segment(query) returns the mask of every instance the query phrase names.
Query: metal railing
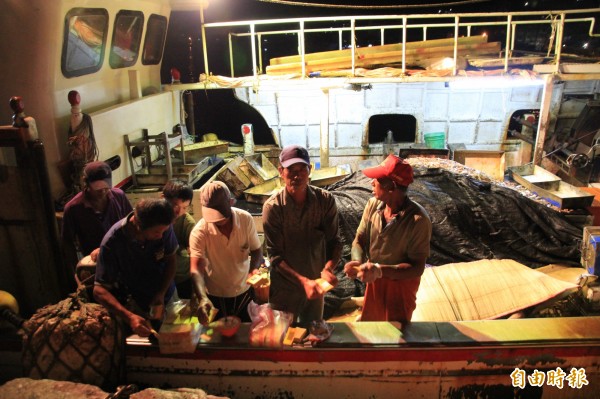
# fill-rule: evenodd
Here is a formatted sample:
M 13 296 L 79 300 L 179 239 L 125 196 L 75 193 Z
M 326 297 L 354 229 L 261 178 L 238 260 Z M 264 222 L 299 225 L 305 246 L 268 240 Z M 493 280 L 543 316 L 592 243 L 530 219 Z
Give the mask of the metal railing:
M 503 54 L 504 60 L 504 72 L 508 72 L 510 59 L 515 49 L 515 40 L 517 36 L 517 27 L 523 25 L 534 25 L 545 24 L 551 27 L 548 39 L 547 57 L 553 56 L 554 71 L 558 71 L 561 60 L 565 25 L 573 23 L 589 23 L 588 37 L 599 37 L 599 34 L 594 33 L 595 17 L 580 17 L 581 15 L 600 14 L 600 9 L 581 9 L 583 10 L 489 13 L 445 14 L 389 15 L 378 15 L 343 17 L 291 18 L 229 22 L 204 23 L 204 16 L 202 15 L 202 32 L 206 35 L 205 28 L 246 28 L 246 32 L 228 32 L 228 39 L 231 77 L 235 76 L 233 44 L 233 37 L 251 37 L 252 73 L 255 78 L 264 70 L 262 55 L 262 36 L 297 34 L 298 47 L 302 68 L 302 76 L 306 76 L 306 34 L 336 32 L 338 36 L 338 48 L 343 49 L 343 34 L 349 31 L 352 66 L 352 75 L 355 75 L 356 66 L 357 32 L 378 30 L 380 34 L 380 45 L 385 44 L 385 33 L 392 30 L 402 30 L 402 76 L 406 73 L 406 54 L 407 30 L 412 29 L 421 29 L 423 40 L 427 40 L 428 31 L 432 29 L 444 29 L 451 30 L 454 39 L 452 76 L 457 74 L 458 43 L 461 30 L 466 29 L 466 36 L 471 36 L 472 27 L 487 27 L 506 26 Z M 289 25 L 297 23 L 298 29 L 288 29 L 257 31 L 261 27 Z M 307 28 L 308 24 L 326 23 L 351 25 L 325 28 Z M 203 36 L 205 71 L 210 71 L 205 38 Z M 362 21 L 381 21 L 384 23 L 374 26 L 356 26 Z M 436 22 L 423 22 L 423 20 L 436 20 Z

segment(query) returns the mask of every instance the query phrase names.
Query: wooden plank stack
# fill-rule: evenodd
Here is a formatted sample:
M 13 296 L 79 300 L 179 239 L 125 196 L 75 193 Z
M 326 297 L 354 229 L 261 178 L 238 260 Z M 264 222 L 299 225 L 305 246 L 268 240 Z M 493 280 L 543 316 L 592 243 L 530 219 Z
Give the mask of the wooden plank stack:
M 432 63 L 446 57 L 454 57 L 454 38 L 448 38 L 406 43 L 405 52 L 405 61 L 407 67 L 421 66 L 426 67 Z M 403 53 L 402 44 L 389 44 L 387 45 L 357 48 L 355 52 L 355 67 L 368 68 L 401 64 Z M 323 72 L 335 70 L 352 68 L 352 54 L 351 49 L 339 50 L 305 54 L 304 61 L 306 74 L 314 72 Z M 459 57 L 472 56 L 480 57 L 487 56 L 497 57 L 500 51 L 500 42 L 487 43 L 487 37 L 481 36 L 459 37 L 457 51 Z M 266 69 L 267 75 L 302 74 L 302 60 L 300 55 L 272 58 Z

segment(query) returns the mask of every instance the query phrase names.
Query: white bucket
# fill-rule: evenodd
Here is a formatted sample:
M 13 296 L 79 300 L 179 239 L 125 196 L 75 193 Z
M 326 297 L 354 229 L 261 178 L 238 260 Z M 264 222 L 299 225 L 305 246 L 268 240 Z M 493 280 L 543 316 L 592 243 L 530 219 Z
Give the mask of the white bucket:
M 253 126 L 252 124 L 247 123 L 241 125 L 241 131 L 243 136 L 244 150 L 244 155 L 254 155 Z

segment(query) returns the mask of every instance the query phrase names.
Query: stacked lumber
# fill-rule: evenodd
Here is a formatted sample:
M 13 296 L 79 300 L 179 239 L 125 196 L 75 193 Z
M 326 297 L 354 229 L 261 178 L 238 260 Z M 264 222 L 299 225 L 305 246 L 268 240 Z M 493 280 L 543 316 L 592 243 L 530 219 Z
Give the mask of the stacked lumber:
M 404 53 L 406 66 L 415 66 L 426 67 L 433 62 L 445 57 L 454 57 L 454 38 L 405 43 L 407 44 L 403 53 L 402 44 L 393 44 L 360 48 L 356 49 L 355 54 L 354 67 L 371 68 L 386 65 L 401 64 Z M 320 72 L 352 68 L 352 54 L 351 49 L 305 54 L 304 61 L 306 75 L 313 72 Z M 500 42 L 487 43 L 487 37 L 479 36 L 458 38 L 457 55 L 462 57 L 469 56 L 473 57 L 492 56 L 497 57 L 500 50 Z M 267 75 L 302 74 L 302 59 L 300 55 L 272 58 L 266 69 Z

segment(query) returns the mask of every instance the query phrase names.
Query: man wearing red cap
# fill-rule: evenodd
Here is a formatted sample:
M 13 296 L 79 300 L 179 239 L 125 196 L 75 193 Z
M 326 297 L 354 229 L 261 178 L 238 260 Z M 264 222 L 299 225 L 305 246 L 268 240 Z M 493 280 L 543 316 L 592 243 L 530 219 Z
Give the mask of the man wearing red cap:
M 311 167 L 307 150 L 300 146 L 293 145 L 283 148 L 279 158 L 280 162 L 279 173 L 285 184 L 284 188 L 270 197 L 263 206 L 263 224 L 267 249 L 272 267 L 270 293 L 269 301 L 272 308 L 293 313 L 299 325 L 307 326 L 313 321 L 323 320 L 325 289 L 319 283 L 321 278 L 333 286 L 338 283 L 333 271 L 341 257 L 342 244 L 338 234 L 338 214 L 335 200 L 331 194 L 325 190 L 309 185 L 309 178 Z
M 422 207 L 407 196 L 407 188 L 413 181 L 413 171 L 411 165 L 394 155 L 389 155 L 380 165 L 362 170 L 364 175 L 373 179 L 372 183 L 374 197 L 369 200 L 366 206 L 352 246 L 351 254 L 352 260 L 345 265 L 345 271 L 350 278 L 358 278 L 366 283 L 366 288 L 361 321 L 394 321 L 409 322 L 416 305 L 416 295 L 424 269 L 426 260 L 429 255 L 432 226 L 428 214 Z

